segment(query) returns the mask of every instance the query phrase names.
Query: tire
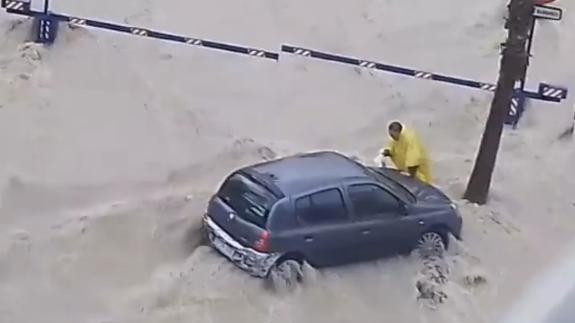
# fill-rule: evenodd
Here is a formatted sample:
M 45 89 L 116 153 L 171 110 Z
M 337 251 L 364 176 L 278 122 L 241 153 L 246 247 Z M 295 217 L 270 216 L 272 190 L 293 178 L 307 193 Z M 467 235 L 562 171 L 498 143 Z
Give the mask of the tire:
M 282 260 L 280 259 L 270 270 L 268 277 L 272 287 L 277 291 L 288 291 L 293 290 L 302 279 L 303 277 L 303 270 L 302 265 L 299 261 L 292 259 L 288 259 Z
M 442 257 L 446 249 L 446 242 L 443 234 L 437 231 L 427 231 L 421 235 L 417 243 L 417 249 L 421 257 L 425 258 L 436 257 Z

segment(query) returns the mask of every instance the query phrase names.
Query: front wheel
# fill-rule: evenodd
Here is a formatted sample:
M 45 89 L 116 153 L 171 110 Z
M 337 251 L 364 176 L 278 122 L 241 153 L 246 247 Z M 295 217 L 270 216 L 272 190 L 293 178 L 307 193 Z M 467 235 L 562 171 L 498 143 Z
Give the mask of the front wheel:
M 443 237 L 440 233 L 432 231 L 423 233 L 418 241 L 417 246 L 420 256 L 425 258 L 434 257 L 439 257 L 443 255 L 446 249 L 446 244 Z
M 296 260 L 290 259 L 285 260 L 281 260 L 273 266 L 270 270 L 268 278 L 272 285 L 275 290 L 293 290 L 296 286 L 303 278 L 303 271 L 302 264 Z

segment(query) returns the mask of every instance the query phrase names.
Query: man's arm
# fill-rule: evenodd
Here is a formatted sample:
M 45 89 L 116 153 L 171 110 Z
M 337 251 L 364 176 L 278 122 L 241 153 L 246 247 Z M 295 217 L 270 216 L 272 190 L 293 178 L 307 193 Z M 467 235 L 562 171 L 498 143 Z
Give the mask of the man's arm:
M 420 149 L 418 142 L 412 137 L 408 137 L 408 145 L 406 153 L 405 161 L 405 165 L 407 169 L 407 171 L 411 177 L 415 177 L 419 167 L 421 158 Z

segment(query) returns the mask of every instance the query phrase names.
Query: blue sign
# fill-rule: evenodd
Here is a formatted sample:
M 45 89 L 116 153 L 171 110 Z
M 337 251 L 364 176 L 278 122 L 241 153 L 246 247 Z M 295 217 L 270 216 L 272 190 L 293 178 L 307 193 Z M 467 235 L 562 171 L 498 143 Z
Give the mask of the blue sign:
M 36 43 L 51 44 L 55 41 L 57 35 L 58 29 L 58 21 L 52 17 L 48 15 L 48 16 L 36 19 L 35 21 L 36 35 Z
M 534 7 L 533 16 L 536 18 L 542 19 L 553 20 L 557 21 L 562 19 L 562 10 L 563 9 L 554 7 L 541 5 L 537 5 Z
M 508 114 L 505 123 L 514 127 L 512 128 L 516 128 L 519 121 L 524 111 L 526 102 L 526 97 L 524 93 L 520 89 L 516 89 L 514 92 Z
M 556 86 L 545 83 L 540 83 L 539 88 L 539 94 L 541 97 L 550 101 L 559 102 L 563 99 L 567 99 L 568 89 L 564 87 L 562 87 Z
M 31 3 L 30 0 L 0 0 L 0 5 L 2 8 L 6 8 L 8 12 L 25 12 L 30 11 L 31 7 Z

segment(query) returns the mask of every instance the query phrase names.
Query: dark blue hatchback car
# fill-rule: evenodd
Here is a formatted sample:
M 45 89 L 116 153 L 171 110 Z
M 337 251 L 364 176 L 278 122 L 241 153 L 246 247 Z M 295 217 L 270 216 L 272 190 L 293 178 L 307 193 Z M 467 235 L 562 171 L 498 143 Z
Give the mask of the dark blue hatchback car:
M 266 277 L 289 284 L 295 283 L 302 276 L 302 266 L 305 261 L 315 267 L 328 266 L 369 260 L 401 253 L 407 253 L 416 248 L 429 252 L 440 252 L 449 245 L 449 233 L 459 239 L 462 227 L 462 219 L 458 213 L 456 205 L 444 194 L 436 188 L 405 176 L 392 169 L 367 167 L 345 156 L 335 152 L 323 151 L 292 156 L 239 169 L 226 178 L 219 190 L 210 200 L 204 220 L 211 245 L 236 265 L 255 276 Z

